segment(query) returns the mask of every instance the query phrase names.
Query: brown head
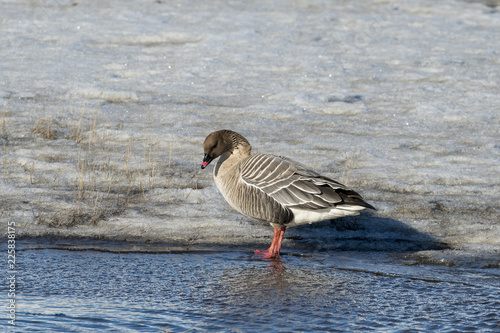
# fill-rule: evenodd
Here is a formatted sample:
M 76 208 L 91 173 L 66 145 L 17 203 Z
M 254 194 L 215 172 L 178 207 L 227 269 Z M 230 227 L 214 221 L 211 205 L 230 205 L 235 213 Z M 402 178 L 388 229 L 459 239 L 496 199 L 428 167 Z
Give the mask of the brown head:
M 204 152 L 204 158 L 201 167 L 203 169 L 213 160 L 222 155 L 226 153 L 233 153 L 233 151 L 241 145 L 248 149 L 248 154 L 250 151 L 250 145 L 246 139 L 242 136 L 234 131 L 228 130 L 218 130 L 220 131 L 213 132 L 208 135 L 203 144 Z

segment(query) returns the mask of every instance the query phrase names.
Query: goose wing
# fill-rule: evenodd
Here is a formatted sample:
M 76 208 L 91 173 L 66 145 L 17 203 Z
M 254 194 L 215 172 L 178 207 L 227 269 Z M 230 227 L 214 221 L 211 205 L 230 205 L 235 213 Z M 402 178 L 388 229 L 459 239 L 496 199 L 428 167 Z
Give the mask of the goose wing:
M 361 207 L 370 208 L 374 208 L 365 202 L 359 194 L 349 189 L 345 186 L 331 179 L 324 177 L 307 167 L 290 159 L 284 157 L 266 154 L 260 154 L 251 156 L 241 164 L 241 179 L 248 185 L 256 188 L 268 195 L 285 207 L 306 210 L 317 210 L 330 209 L 334 207 L 349 209 L 349 207 L 358 207 L 358 211 Z

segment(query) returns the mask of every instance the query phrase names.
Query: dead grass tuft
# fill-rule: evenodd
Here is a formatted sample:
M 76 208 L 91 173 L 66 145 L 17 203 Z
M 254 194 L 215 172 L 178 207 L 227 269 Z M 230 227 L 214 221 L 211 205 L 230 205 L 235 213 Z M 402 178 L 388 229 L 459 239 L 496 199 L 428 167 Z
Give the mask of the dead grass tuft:
M 9 123 L 9 119 L 11 116 L 11 112 L 9 108 L 8 109 L 8 104 L 9 103 L 5 102 L 3 109 L 0 115 L 0 130 L 3 134 L 6 131 L 8 123 Z
M 359 158 L 360 153 L 356 150 L 354 150 L 350 156 L 346 153 L 345 154 L 345 163 L 344 168 L 340 182 L 345 185 L 348 186 L 349 179 L 351 171 L 356 168 L 355 165 L 355 160 Z
M 156 188 L 192 188 L 198 202 L 198 191 L 201 187 L 197 176 L 196 149 L 193 144 L 193 170 L 185 157 L 191 152 L 174 149 L 174 137 L 168 137 L 163 140 L 157 136 L 149 116 L 143 133 L 131 132 L 129 138 L 124 140 L 124 122 L 118 120 L 119 126 L 113 126 L 104 122 L 99 112 L 99 103 L 91 111 L 86 99 L 82 109 L 64 108 L 57 114 L 38 110 L 30 114 L 31 132 L 49 141 L 59 139 L 56 143 L 46 142 L 47 149 L 42 152 L 35 151 L 40 143 L 31 144 L 24 141 L 4 141 L 0 147 L 3 179 L 6 183 L 11 182 L 18 188 L 26 188 L 33 193 L 44 193 L 35 199 L 33 195 L 22 200 L 23 203 L 31 206 L 34 222 L 54 228 L 67 228 L 82 225 L 96 225 L 100 228 L 103 222 L 112 217 L 122 214 L 130 207 L 142 207 L 150 191 Z M 10 149 L 16 151 L 16 145 L 20 147 L 29 147 L 30 151 L 26 154 L 30 161 L 22 165 L 28 174 L 18 178 L 18 163 L 15 159 L 11 160 L 7 153 Z M 4 106 L 4 111 L 0 111 L 0 130 L 5 130 L 10 126 L 9 119 L 10 112 Z M 47 156 L 50 152 L 54 152 L 54 156 Z
M 39 134 L 43 139 L 48 140 L 54 140 L 58 139 L 58 132 L 54 129 L 55 125 L 55 122 L 53 118 L 42 118 L 40 119 L 39 119 L 31 130 L 31 132 L 35 134 Z

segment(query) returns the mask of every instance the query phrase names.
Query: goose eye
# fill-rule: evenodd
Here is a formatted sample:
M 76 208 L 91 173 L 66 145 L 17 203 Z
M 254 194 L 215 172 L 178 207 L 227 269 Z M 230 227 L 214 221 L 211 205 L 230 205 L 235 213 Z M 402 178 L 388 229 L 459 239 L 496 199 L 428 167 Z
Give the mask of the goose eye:
M 215 149 L 217 147 L 218 143 L 217 141 L 212 148 L 213 149 Z

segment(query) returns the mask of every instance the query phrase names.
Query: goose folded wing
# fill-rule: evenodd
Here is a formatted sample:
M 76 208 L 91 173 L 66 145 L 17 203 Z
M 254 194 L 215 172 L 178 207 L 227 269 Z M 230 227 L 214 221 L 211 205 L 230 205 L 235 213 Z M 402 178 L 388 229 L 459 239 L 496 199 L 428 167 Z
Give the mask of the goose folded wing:
M 337 189 L 348 190 L 342 185 L 332 180 L 322 177 L 312 170 L 292 160 L 272 155 L 254 155 L 247 160 L 242 166 L 241 175 L 242 179 L 247 185 L 255 187 L 262 191 L 286 207 L 291 208 L 310 210 L 316 210 L 327 209 L 342 203 L 344 200 L 341 194 L 337 193 Z

